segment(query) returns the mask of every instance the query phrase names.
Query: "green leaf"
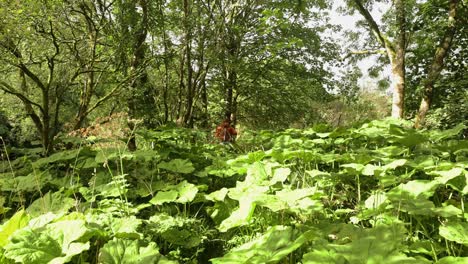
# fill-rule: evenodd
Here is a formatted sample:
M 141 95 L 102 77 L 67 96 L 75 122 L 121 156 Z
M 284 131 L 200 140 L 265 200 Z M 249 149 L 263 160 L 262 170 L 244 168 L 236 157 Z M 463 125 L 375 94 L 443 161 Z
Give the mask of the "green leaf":
M 393 207 L 399 210 L 406 212 L 410 214 L 419 215 L 430 215 L 434 212 L 431 211 L 435 208 L 435 206 L 432 201 L 429 201 L 428 198 L 433 195 L 435 188 L 440 184 L 434 181 L 419 180 L 415 180 L 409 182 L 405 184 L 401 184 L 388 192 L 387 195 L 388 199 L 393 203 Z
M 468 223 L 464 222 L 460 222 L 456 221 L 458 222 L 449 222 L 444 225 L 439 226 L 439 234 L 446 239 L 450 241 L 453 241 L 466 246 L 468 245 Z
M 179 198 L 175 202 L 182 203 L 187 203 L 193 201 L 195 197 L 198 192 L 198 188 L 193 184 L 189 183 L 188 182 L 184 180 L 184 181 L 180 183 L 175 186 L 175 189 L 178 193 Z
M 345 168 L 347 172 L 351 173 L 352 174 L 360 174 L 364 169 L 364 165 L 357 163 L 350 163 L 348 164 L 343 164 L 339 167 Z
M 433 212 L 437 215 L 447 218 L 454 216 L 462 216 L 463 212 L 462 210 L 452 205 L 445 205 L 442 207 L 438 207 L 433 209 Z
M 180 203 L 187 203 L 193 201 L 195 197 L 198 192 L 198 188 L 193 184 L 189 183 L 185 180 L 176 185 L 171 185 L 164 188 L 168 191 L 159 191 L 154 198 L 150 199 L 150 203 L 158 205 L 165 203 L 175 202 Z
M 249 222 L 252 216 L 255 209 L 255 204 L 252 200 L 247 197 L 245 198 L 241 198 L 239 201 L 239 208 L 232 213 L 229 217 L 222 222 L 218 228 L 221 232 L 225 232 L 232 228 L 240 226 L 247 225 Z
M 44 172 L 31 173 L 26 176 L 19 176 L 10 178 L 5 180 L 2 184 L 2 190 L 7 191 L 15 191 L 13 192 L 25 191 L 29 192 L 32 191 L 36 191 L 41 188 L 45 185 L 52 180 L 52 175 L 47 171 L 42 171 Z
M 54 214 L 66 213 L 71 208 L 75 205 L 75 200 L 71 198 L 67 197 L 60 191 L 53 193 L 49 192 L 42 197 L 36 200 L 27 208 L 27 212 L 33 217 L 49 212 L 56 213 Z
M 148 246 L 144 247 L 140 247 L 138 240 L 131 240 L 116 238 L 112 238 L 114 239 L 107 243 L 101 248 L 99 256 L 99 263 L 102 264 L 151 264 L 158 263 L 162 256 L 161 256 L 157 247 L 155 243 L 151 242 Z
M 21 211 L 16 212 L 9 220 L 0 227 L 0 247 L 3 247 L 9 243 L 8 239 L 15 231 L 24 227 L 27 225 L 30 218 L 26 213 L 24 210 L 19 210 Z
M 433 131 L 430 136 L 430 139 L 436 142 L 446 139 L 451 138 L 460 134 L 466 127 L 463 123 L 459 123 L 457 126 L 451 129 L 446 130 L 442 131 Z
M 406 159 L 397 159 L 399 160 L 395 160 L 390 163 L 385 165 L 383 168 L 385 170 L 392 169 L 396 169 L 396 168 L 404 165 L 408 162 L 407 161 Z
M 191 161 L 186 159 L 174 159 L 168 162 L 162 162 L 158 164 L 158 167 L 172 172 L 186 174 L 191 173 L 196 170 L 195 169 Z
M 129 217 L 115 218 L 114 217 L 110 223 L 110 227 L 115 237 L 120 238 L 124 238 L 137 239 L 141 238 L 142 235 L 137 230 L 140 225 L 141 225 L 142 221 L 141 219 L 137 219 L 134 215 Z
M 56 257 L 60 257 L 62 254 L 61 246 L 59 242 L 46 233 L 29 229 L 26 229 L 16 233 L 10 244 L 6 246 L 5 256 L 21 263 L 36 264 L 41 264 L 48 263 Z
M 328 249 L 324 248 L 320 248 L 308 253 L 303 255 L 302 263 L 305 264 L 344 264 L 348 263 L 346 259 L 335 251 L 333 250 Z
M 441 184 L 436 181 L 420 180 L 412 180 L 414 181 L 410 181 L 405 184 L 401 184 L 398 186 L 389 191 L 388 195 L 396 195 L 400 194 L 407 195 L 414 198 L 419 197 L 427 198 L 431 197 L 434 193 L 434 190 Z
M 288 168 L 278 168 L 274 170 L 274 171 L 272 179 L 270 181 L 270 185 L 272 185 L 278 182 L 284 182 L 291 173 L 291 170 Z
M 420 144 L 427 141 L 427 138 L 414 129 L 405 129 L 399 126 L 392 124 L 391 123 L 389 130 L 390 133 L 393 137 L 389 140 L 397 142 L 407 147 L 412 147 Z
M 33 163 L 33 165 L 38 167 L 52 163 L 63 161 L 67 161 L 70 160 L 75 159 L 81 154 L 91 152 L 93 152 L 88 148 L 87 147 L 85 152 L 84 149 L 80 148 L 80 149 L 67 150 L 58 152 L 53 154 L 48 157 L 40 159 Z
M 160 213 L 152 216 L 148 221 L 148 226 L 153 232 L 158 234 L 167 242 L 173 244 L 182 246 L 188 248 L 194 247 L 198 246 L 201 242 L 202 238 L 199 233 L 199 226 L 200 222 L 196 219 L 179 216 L 174 217 L 164 213 Z
M 250 166 L 247 171 L 247 175 L 245 179 L 245 182 L 254 183 L 258 184 L 261 183 L 268 178 L 268 172 L 271 172 L 271 167 L 269 167 L 269 168 L 262 163 L 260 162 L 256 162 Z
M 166 203 L 175 202 L 178 196 L 178 192 L 175 190 L 171 190 L 169 191 L 159 191 L 156 195 L 156 196 L 152 198 L 149 202 L 152 204 L 157 205 L 161 205 L 164 203 Z
M 436 264 L 464 264 L 468 263 L 468 257 L 459 257 L 447 256 L 449 257 L 445 257 L 436 262 Z
M 379 166 L 375 166 L 371 164 L 366 164 L 362 171 L 362 174 L 368 176 L 374 176 L 376 173 L 377 172 L 381 171 L 381 168 Z
M 461 168 L 455 167 L 457 168 L 453 168 L 447 171 L 433 171 L 428 174 L 434 175 L 441 176 L 437 178 L 437 181 L 443 184 L 445 184 L 452 179 L 457 177 L 461 175 L 463 173 L 463 169 Z
M 209 260 L 214 264 L 221 264 L 228 263 L 232 264 L 241 263 L 257 264 L 272 263 L 277 263 L 282 260 L 288 255 L 300 247 L 306 242 L 310 240 L 315 234 L 315 231 L 310 230 L 304 233 L 298 231 L 291 227 L 281 226 L 273 226 L 262 236 L 233 250 L 222 257 Z
M 43 228 L 35 229 L 27 228 L 17 231 L 11 238 L 11 243 L 6 246 L 5 256 L 18 262 L 30 264 L 37 264 L 50 263 L 59 264 L 69 262 L 73 257 L 90 248 L 89 242 L 85 243 L 75 242 L 86 233 L 87 229 L 83 220 L 66 220 L 50 224 Z
M 205 195 L 205 197 L 207 200 L 214 201 L 224 201 L 225 198 L 228 192 L 228 189 L 223 187 L 223 188 L 217 191 L 213 192 L 208 195 Z
M 161 237 L 166 241 L 173 244 L 182 246 L 188 248 L 196 247 L 196 246 L 200 245 L 202 238 L 196 233 L 191 230 L 187 229 L 181 229 L 173 228 L 165 232 L 162 232 Z
M 394 264 L 407 263 L 412 263 L 416 264 L 423 263 L 431 263 L 428 261 L 422 261 L 407 256 L 401 253 L 405 247 L 404 243 L 406 230 L 402 224 L 395 224 L 393 225 L 382 225 L 369 229 L 358 229 L 344 230 L 346 233 L 337 233 L 337 237 L 344 237 L 351 241 L 344 244 L 333 243 L 328 245 L 328 250 L 318 248 L 318 252 L 312 251 L 312 254 L 305 254 L 303 264 L 336 263 L 390 263 Z M 328 251 L 336 251 L 334 252 L 326 252 Z
M 376 192 L 374 192 L 365 202 L 365 207 L 368 209 L 377 209 L 386 204 L 387 198 L 386 194 L 384 192 L 378 191 Z

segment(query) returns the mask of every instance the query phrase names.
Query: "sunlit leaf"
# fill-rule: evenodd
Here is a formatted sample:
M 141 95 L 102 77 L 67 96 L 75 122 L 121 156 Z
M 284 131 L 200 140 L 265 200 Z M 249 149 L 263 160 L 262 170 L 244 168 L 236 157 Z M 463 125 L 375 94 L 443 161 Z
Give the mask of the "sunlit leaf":
M 166 203 L 175 202 L 178 196 L 178 192 L 175 190 L 171 190 L 169 191 L 159 191 L 156 195 L 156 196 L 152 198 L 149 202 L 152 204 L 156 205 L 160 205 L 164 203 Z
M 198 188 L 193 184 L 186 182 L 188 181 L 183 181 L 174 187 L 175 189 L 178 193 L 178 198 L 175 202 L 181 203 L 185 203 L 193 201 L 195 197 L 198 192 Z
M 137 229 L 141 225 L 142 221 L 141 219 L 137 219 L 134 215 L 129 217 L 115 218 L 114 217 L 110 223 L 110 228 L 115 237 L 120 238 L 125 238 L 136 239 L 141 238 L 141 235 Z
M 369 209 L 376 209 L 386 204 L 387 198 L 386 194 L 384 192 L 380 192 L 378 191 L 374 193 L 365 201 L 365 207 Z
M 455 216 L 461 216 L 463 213 L 464 212 L 460 209 L 452 205 L 443 205 L 445 206 L 435 208 L 434 207 L 433 212 L 437 215 L 447 218 Z
M 429 173 L 432 175 L 434 175 L 441 176 L 437 178 L 437 181 L 443 184 L 445 184 L 450 180 L 462 174 L 463 170 L 464 169 L 460 168 L 456 167 L 457 168 L 453 168 L 447 171 L 433 171 Z
M 207 200 L 214 201 L 223 201 L 225 198 L 228 192 L 228 189 L 226 188 L 221 188 L 223 189 L 210 193 L 209 195 L 205 195 L 205 197 Z
M 275 169 L 272 177 L 270 181 L 270 184 L 274 184 L 278 182 L 284 182 L 290 174 L 291 172 L 292 171 L 288 168 L 279 168 Z
M 449 257 L 446 257 L 439 259 L 440 260 L 434 263 L 438 264 L 464 264 L 468 263 L 468 257 L 459 257 L 447 256 Z
M 450 241 L 453 241 L 462 244 L 466 246 L 468 245 L 468 223 L 466 222 L 461 222 L 457 221 L 455 222 L 448 222 L 445 224 L 440 226 L 439 229 L 439 234 L 446 239 Z
M 315 231 L 311 230 L 304 233 L 299 232 L 291 227 L 281 226 L 272 226 L 265 234 L 260 237 L 233 250 L 222 257 L 211 259 L 212 264 L 218 264 L 229 263 L 234 264 L 249 263 L 254 264 L 277 263 L 283 259 L 288 255 L 300 247 L 306 242 L 315 236 Z
M 391 162 L 392 163 L 387 164 L 384 166 L 383 167 L 384 170 L 392 169 L 396 169 L 396 168 L 404 165 L 408 162 L 407 161 L 406 159 L 398 159 Z
M 34 217 L 49 212 L 56 213 L 54 214 L 66 213 L 71 208 L 75 205 L 75 200 L 68 197 L 59 191 L 54 193 L 48 192 L 43 197 L 39 198 L 32 203 L 26 210 L 30 215 Z
M 195 169 L 191 161 L 186 159 L 174 159 L 168 162 L 162 162 L 158 164 L 158 167 L 172 172 L 179 173 L 187 174 L 191 173 L 196 170 Z
M 120 264 L 124 263 L 129 264 L 152 264 L 159 263 L 161 256 L 155 243 L 151 242 L 148 246 L 145 247 L 141 246 L 138 240 L 130 240 L 126 239 L 114 238 L 114 239 L 105 244 L 101 249 L 99 255 L 99 263 L 104 264 Z
M 11 239 L 11 243 L 5 246 L 5 256 L 21 263 L 36 264 L 49 263 L 60 264 L 69 262 L 74 256 L 84 251 L 89 249 L 90 245 L 88 241 L 87 243 L 76 242 L 79 238 L 83 236 L 87 230 L 84 220 L 66 220 L 50 224 L 43 228 L 37 229 L 26 228 L 20 230 L 13 235 Z
M 220 232 L 225 232 L 232 228 L 240 226 L 247 225 L 252 216 L 255 209 L 255 203 L 247 198 L 241 198 L 239 201 L 239 207 L 237 210 L 233 211 L 231 215 L 220 224 L 218 228 Z
M 24 210 L 19 210 L 21 211 L 16 212 L 11 218 L 0 227 L 0 247 L 3 247 L 9 243 L 8 239 L 15 231 L 24 227 L 27 225 L 30 218 L 26 213 Z

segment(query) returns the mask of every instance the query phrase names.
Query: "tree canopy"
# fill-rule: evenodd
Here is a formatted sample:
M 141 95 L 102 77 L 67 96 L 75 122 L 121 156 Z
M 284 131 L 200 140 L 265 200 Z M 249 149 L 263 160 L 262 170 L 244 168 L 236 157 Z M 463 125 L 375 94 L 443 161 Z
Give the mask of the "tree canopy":
M 464 1 L 343 1 L 340 11 L 334 9 L 333 1 L 269 1 L 247 0 L 234 1 L 188 0 L 180 1 L 82 0 L 77 1 L 7 1 L 1 3 L 0 49 L 2 78 L 0 88 L 4 98 L 1 109 L 9 121 L 30 119 L 16 124 L 20 132 L 27 122 L 37 132 L 26 134 L 30 141 L 40 140 L 46 154 L 53 149 L 57 136 L 88 127 L 97 119 L 125 112 L 128 116 L 128 131 L 134 131 L 136 123 L 151 128 L 171 123 L 188 127 L 209 128 L 224 118 L 228 118 L 247 127 L 269 128 L 304 127 L 323 122 L 344 125 L 370 117 L 384 117 L 389 108 L 387 103 L 373 106 L 371 111 L 379 115 L 353 111 L 366 101 L 365 89 L 385 98 L 390 92 L 393 98 L 391 112 L 393 117 L 408 119 L 416 118 L 416 127 L 423 125 L 429 112 L 428 125 L 442 126 L 441 115 L 451 113 L 450 125 L 465 117 L 452 109 L 462 106 L 455 98 L 466 98 L 466 13 Z M 359 77 L 375 75 L 386 64 L 391 65 L 389 93 L 382 92 L 378 87 L 360 87 Z M 342 31 L 334 20 L 338 12 L 363 17 L 352 31 Z M 361 73 L 356 63 L 366 55 L 379 55 L 370 73 Z M 337 112 L 333 118 L 329 113 L 330 106 Z M 381 19 L 376 16 L 376 8 L 381 8 Z M 341 40 L 331 37 L 330 31 L 340 36 Z M 15 112 L 9 109 L 13 103 L 17 106 Z

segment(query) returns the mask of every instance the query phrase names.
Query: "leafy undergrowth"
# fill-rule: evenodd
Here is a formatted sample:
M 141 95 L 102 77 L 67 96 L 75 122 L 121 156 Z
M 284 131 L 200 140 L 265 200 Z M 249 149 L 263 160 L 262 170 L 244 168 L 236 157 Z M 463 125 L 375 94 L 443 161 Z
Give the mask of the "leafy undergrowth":
M 59 152 L 41 159 L 34 150 L 11 150 L 7 159 L 5 153 L 0 168 L 0 211 L 4 219 L 0 231 L 0 263 L 54 264 L 65 263 L 285 263 L 468 263 L 468 216 L 465 198 L 468 191 L 468 141 L 459 138 L 464 126 L 445 131 L 416 131 L 392 120 L 370 122 L 358 128 L 328 130 L 320 127 L 304 130 L 260 131 L 243 134 L 235 146 L 208 144 L 204 133 L 185 129 L 165 129 L 139 132 L 139 150 L 132 152 L 88 140 L 76 148 Z

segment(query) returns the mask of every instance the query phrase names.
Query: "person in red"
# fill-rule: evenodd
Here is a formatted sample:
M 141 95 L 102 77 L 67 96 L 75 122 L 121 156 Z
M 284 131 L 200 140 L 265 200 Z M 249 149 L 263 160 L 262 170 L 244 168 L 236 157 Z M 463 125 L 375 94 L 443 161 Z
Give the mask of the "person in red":
M 223 143 L 230 143 L 235 141 L 237 135 L 237 131 L 230 125 L 230 121 L 229 119 L 225 119 L 216 129 L 215 136 L 217 138 Z

